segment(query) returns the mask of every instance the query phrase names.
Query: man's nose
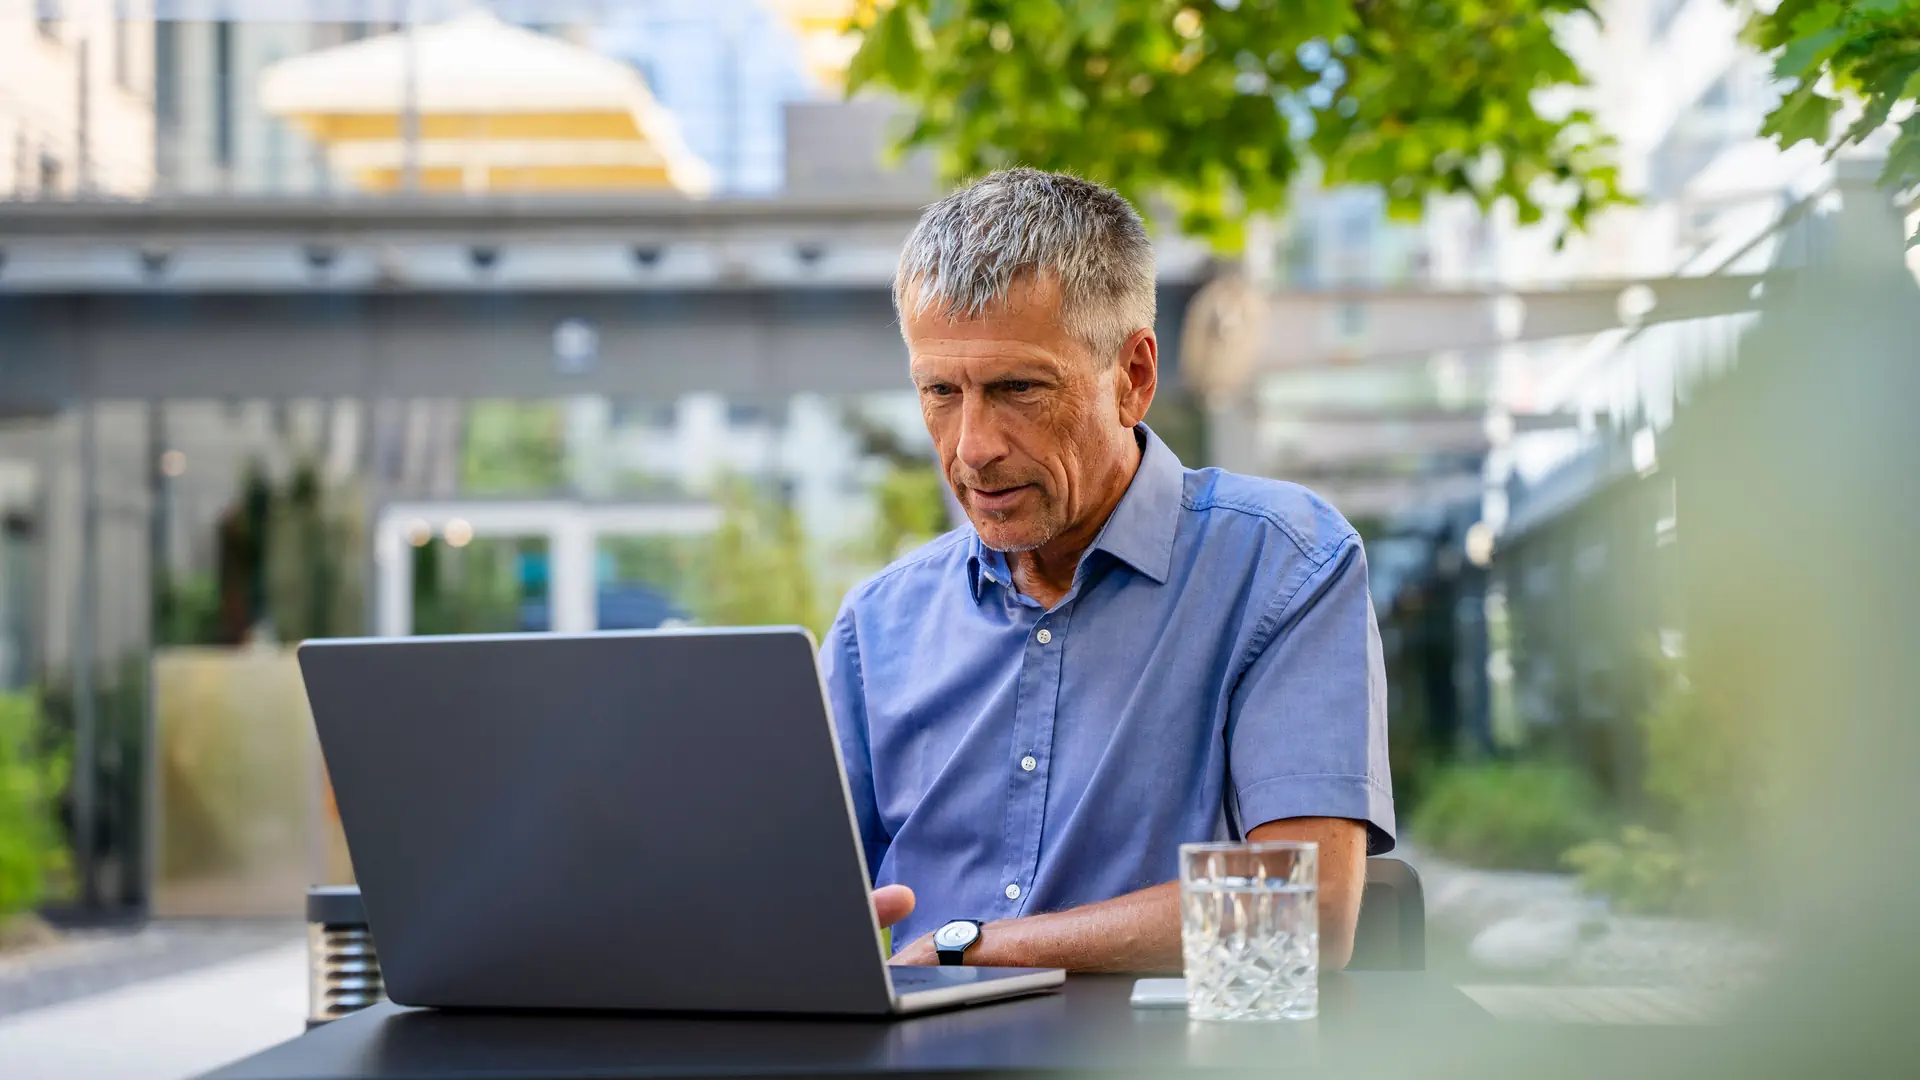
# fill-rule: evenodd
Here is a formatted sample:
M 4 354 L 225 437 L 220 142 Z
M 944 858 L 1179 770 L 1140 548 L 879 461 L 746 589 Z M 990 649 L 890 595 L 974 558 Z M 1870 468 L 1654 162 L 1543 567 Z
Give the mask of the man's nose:
M 956 453 L 959 462 L 969 471 L 978 475 L 1007 454 L 1007 443 L 990 406 L 977 395 L 968 394 L 962 404 L 960 430 Z

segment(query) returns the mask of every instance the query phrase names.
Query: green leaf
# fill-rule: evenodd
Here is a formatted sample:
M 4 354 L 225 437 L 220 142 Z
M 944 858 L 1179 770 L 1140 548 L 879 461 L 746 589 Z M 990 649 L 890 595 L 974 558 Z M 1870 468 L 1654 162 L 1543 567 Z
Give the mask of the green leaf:
M 922 39 L 930 37 L 924 14 L 917 5 L 900 3 L 889 9 L 884 17 L 891 26 L 882 60 L 888 81 L 897 88 L 905 90 L 918 84 L 923 74 L 922 53 Z
M 1887 158 L 1879 178 L 1880 186 L 1891 189 L 1902 189 L 1920 182 L 1920 112 L 1900 124 L 1899 133 L 1889 146 Z
M 1795 39 L 1788 44 L 1774 65 L 1775 78 L 1801 78 L 1817 64 L 1826 60 L 1836 49 L 1841 40 L 1841 32 L 1837 29 L 1829 28 L 1812 35 Z
M 1824 146 L 1829 135 L 1833 118 L 1842 104 L 1839 100 L 1821 95 L 1810 86 L 1804 86 L 1788 95 L 1762 124 L 1761 134 L 1775 136 L 1784 150 L 1804 141 L 1813 141 Z

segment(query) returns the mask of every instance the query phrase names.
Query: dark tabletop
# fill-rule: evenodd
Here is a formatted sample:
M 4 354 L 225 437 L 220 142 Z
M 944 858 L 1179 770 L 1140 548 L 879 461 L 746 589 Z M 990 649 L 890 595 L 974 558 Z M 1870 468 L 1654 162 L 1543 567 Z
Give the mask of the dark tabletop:
M 211 1074 L 208 1080 L 357 1080 L 377 1078 L 609 1078 L 902 1076 L 963 1073 L 1167 1072 L 1194 1069 L 1286 1066 L 1289 1073 L 1343 1072 L 1413 1039 L 1444 1033 L 1460 1038 L 1495 1024 L 1487 1014 L 1445 980 L 1423 972 L 1329 974 L 1323 981 L 1320 1018 L 1311 1021 L 1251 1024 L 1189 1024 L 1183 1011 L 1130 1007 L 1131 976 L 1073 976 L 1061 992 L 895 1020 L 661 1015 L 556 1015 L 450 1013 L 382 1005 L 339 1020 Z

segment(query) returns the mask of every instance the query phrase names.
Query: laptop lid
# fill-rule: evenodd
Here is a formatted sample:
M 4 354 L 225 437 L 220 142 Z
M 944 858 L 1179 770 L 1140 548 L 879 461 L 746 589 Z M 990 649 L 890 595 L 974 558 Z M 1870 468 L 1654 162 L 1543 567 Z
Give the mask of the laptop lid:
M 773 628 L 316 641 L 300 646 L 300 664 L 390 997 L 401 1004 L 451 1007 L 728 1010 L 884 1014 L 893 1006 L 869 883 L 809 633 Z

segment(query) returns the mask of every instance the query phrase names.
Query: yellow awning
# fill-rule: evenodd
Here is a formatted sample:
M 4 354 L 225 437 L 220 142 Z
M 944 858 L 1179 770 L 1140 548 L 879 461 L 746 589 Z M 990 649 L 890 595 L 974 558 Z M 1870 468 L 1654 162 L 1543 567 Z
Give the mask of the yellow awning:
M 561 40 L 507 24 L 483 10 L 415 29 L 412 47 L 421 188 L 476 191 L 668 189 L 701 197 L 711 190 L 711 171 L 684 143 L 673 115 L 655 100 L 637 71 L 622 62 Z M 327 148 L 335 167 L 371 191 L 397 188 L 406 156 L 402 133 L 409 49 L 404 34 L 396 32 L 282 61 L 266 70 L 259 89 L 263 109 L 297 126 Z

